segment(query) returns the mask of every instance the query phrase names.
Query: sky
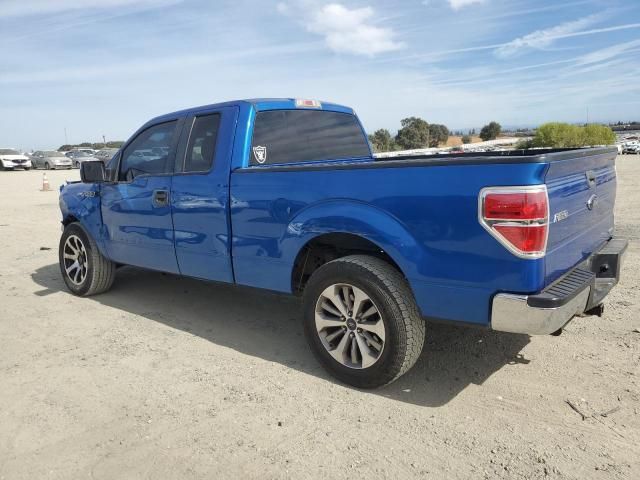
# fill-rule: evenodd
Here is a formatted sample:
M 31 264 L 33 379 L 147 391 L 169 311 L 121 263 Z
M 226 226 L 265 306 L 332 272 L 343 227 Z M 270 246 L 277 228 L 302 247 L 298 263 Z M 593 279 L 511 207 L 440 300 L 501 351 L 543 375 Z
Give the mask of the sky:
M 443 123 L 453 130 L 475 128 L 495 120 L 506 126 L 532 126 L 548 121 L 582 122 L 640 120 L 640 1 L 634 0 L 339 0 L 0 0 L 0 146 L 27 149 L 56 148 L 67 142 L 125 140 L 149 118 L 178 109 L 236 99 L 262 97 L 311 98 L 353 106 L 369 132 L 382 127 L 396 132 L 403 117 L 419 116 L 433 123 Z

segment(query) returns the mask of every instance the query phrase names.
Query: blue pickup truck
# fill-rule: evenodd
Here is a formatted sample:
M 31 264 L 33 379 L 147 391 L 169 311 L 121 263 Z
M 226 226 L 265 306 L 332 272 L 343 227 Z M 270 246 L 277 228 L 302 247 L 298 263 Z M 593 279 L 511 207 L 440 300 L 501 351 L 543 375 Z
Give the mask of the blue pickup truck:
M 129 265 L 211 281 L 230 283 L 297 295 L 303 298 L 303 320 L 309 346 L 321 364 L 337 378 L 356 387 L 371 388 L 391 382 L 409 369 L 417 360 L 424 344 L 426 320 L 452 322 L 530 335 L 558 333 L 576 315 L 602 315 L 602 300 L 618 281 L 625 240 L 614 237 L 614 206 L 616 191 L 615 148 L 541 150 L 377 158 L 372 153 L 364 129 L 351 108 L 312 100 L 256 99 L 208 105 L 164 115 L 145 123 L 108 163 L 82 162 L 80 182 L 61 186 L 60 202 L 63 230 L 59 248 L 60 270 L 70 292 L 83 297 L 106 292 L 113 284 L 118 266 Z

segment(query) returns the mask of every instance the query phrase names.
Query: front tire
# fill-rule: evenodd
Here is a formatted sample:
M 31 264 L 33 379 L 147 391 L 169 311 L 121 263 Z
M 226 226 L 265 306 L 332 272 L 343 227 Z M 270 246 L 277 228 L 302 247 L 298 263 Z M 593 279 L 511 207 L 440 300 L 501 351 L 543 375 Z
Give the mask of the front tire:
M 304 296 L 304 323 L 307 340 L 316 358 L 329 373 L 343 382 L 359 388 L 375 388 L 392 382 L 405 373 L 414 365 L 421 353 L 425 336 L 425 323 L 418 311 L 410 287 L 400 272 L 384 260 L 366 255 L 352 255 L 329 262 L 314 272 L 305 289 Z
M 62 276 L 68 288 L 75 296 L 90 296 L 105 292 L 110 289 L 114 281 L 116 273 L 116 264 L 104 257 L 99 251 L 95 242 L 77 222 L 68 225 L 65 229 L 60 240 L 59 249 L 59 263 Z
M 44 167 L 45 170 L 51 170 L 50 164 L 47 162 L 45 162 Z

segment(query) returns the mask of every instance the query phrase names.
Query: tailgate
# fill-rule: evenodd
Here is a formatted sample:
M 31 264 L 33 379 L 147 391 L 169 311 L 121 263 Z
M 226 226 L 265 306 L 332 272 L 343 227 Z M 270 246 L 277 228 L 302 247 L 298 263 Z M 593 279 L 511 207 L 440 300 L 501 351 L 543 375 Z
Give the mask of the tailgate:
M 576 150 L 573 157 L 551 162 L 545 178 L 549 196 L 550 226 L 545 260 L 546 274 L 545 283 L 549 284 L 571 268 L 586 258 L 613 235 L 614 225 L 614 207 L 616 191 L 616 182 L 615 161 L 618 149 L 606 149 Z

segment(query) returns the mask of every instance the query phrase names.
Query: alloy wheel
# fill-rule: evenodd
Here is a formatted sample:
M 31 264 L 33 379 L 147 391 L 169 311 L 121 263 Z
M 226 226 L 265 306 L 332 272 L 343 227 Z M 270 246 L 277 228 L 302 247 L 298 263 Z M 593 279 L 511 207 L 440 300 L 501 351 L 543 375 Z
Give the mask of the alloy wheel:
M 315 315 L 315 324 L 318 335 L 327 352 L 337 361 L 344 366 L 355 369 L 362 369 L 371 367 L 380 359 L 385 345 L 385 325 L 379 309 L 367 294 L 362 290 L 352 285 L 342 283 L 331 285 L 323 291 L 316 302 Z
M 75 235 L 70 235 L 65 242 L 63 251 L 64 263 L 64 268 L 67 276 L 72 283 L 79 286 L 83 284 L 87 275 L 88 267 L 88 259 L 85 247 L 81 239 Z

